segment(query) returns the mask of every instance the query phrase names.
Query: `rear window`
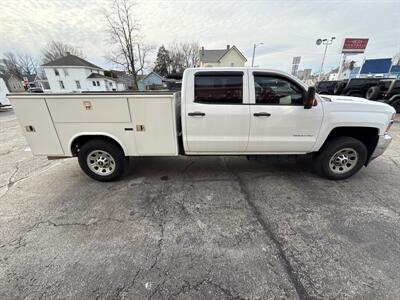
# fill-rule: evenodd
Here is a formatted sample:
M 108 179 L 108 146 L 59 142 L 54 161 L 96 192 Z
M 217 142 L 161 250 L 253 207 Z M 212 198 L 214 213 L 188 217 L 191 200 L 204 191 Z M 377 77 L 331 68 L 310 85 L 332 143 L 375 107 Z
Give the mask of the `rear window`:
M 243 100 L 243 72 L 203 72 L 195 75 L 194 101 L 196 102 L 210 104 L 241 104 Z

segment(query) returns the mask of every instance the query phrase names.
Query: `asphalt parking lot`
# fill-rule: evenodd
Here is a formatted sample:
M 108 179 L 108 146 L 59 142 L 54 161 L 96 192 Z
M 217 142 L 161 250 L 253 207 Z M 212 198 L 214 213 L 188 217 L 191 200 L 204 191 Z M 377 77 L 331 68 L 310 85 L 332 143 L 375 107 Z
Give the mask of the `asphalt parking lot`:
M 350 180 L 335 182 L 322 179 L 313 173 L 308 160 L 269 159 L 257 161 L 239 157 L 147 158 L 133 159 L 128 174 L 123 180 L 112 183 L 98 183 L 82 173 L 75 159 L 49 161 L 42 157 L 33 157 L 11 110 L 0 114 L 0 299 L 151 299 L 229 299 L 233 298 L 288 299 L 399 299 L 400 292 L 400 123 L 395 123 L 391 131 L 394 140 L 387 152 Z

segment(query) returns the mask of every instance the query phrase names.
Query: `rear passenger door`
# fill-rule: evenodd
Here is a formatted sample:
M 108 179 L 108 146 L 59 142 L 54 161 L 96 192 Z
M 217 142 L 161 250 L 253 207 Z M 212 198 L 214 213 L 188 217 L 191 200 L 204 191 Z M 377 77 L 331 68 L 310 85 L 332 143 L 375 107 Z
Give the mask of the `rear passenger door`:
M 243 152 L 246 148 L 248 142 L 249 128 L 249 108 L 247 72 L 237 71 L 195 71 L 194 76 L 190 76 L 188 82 L 186 82 L 185 103 L 185 121 L 186 134 L 184 139 L 186 152 L 191 153 L 195 152 L 204 153 L 216 153 L 221 152 L 228 153 Z
M 251 72 L 254 73 L 250 77 L 250 100 L 251 104 L 250 121 L 250 133 L 248 146 L 246 152 L 263 153 L 295 153 L 311 151 L 316 141 L 322 121 L 323 115 L 322 105 L 320 103 L 310 109 L 304 109 L 303 101 L 306 94 L 305 89 L 291 78 L 279 74 L 263 72 Z

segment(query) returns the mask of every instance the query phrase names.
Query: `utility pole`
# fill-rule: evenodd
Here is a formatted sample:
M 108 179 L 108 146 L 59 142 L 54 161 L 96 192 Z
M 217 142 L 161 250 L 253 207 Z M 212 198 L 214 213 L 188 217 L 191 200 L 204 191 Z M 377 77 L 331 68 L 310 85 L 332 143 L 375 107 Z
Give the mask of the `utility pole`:
M 324 53 L 323 58 L 321 64 L 321 66 L 318 78 L 318 82 L 320 81 L 323 70 L 324 63 L 326 56 L 328 46 L 332 44 L 334 39 L 336 39 L 336 37 L 330 37 L 332 38 L 318 39 L 316 42 L 316 43 L 318 46 L 322 44 L 325 45 Z
M 255 51 L 257 46 L 262 45 L 264 44 L 262 42 L 257 44 L 255 42 L 254 45 L 253 50 L 252 61 L 252 66 L 251 64 L 252 68 L 254 65 Z

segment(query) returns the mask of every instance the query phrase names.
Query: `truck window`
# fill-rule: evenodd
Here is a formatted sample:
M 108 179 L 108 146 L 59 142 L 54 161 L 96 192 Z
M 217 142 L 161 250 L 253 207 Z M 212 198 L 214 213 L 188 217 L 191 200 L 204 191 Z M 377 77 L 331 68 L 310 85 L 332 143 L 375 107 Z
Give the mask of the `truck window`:
M 261 75 L 255 74 L 254 77 L 255 90 L 256 104 L 273 105 L 303 105 L 303 90 L 298 86 L 294 84 L 290 81 L 280 77 L 276 77 L 267 75 Z
M 194 102 L 210 104 L 241 104 L 243 97 L 243 72 L 203 72 L 195 75 Z

